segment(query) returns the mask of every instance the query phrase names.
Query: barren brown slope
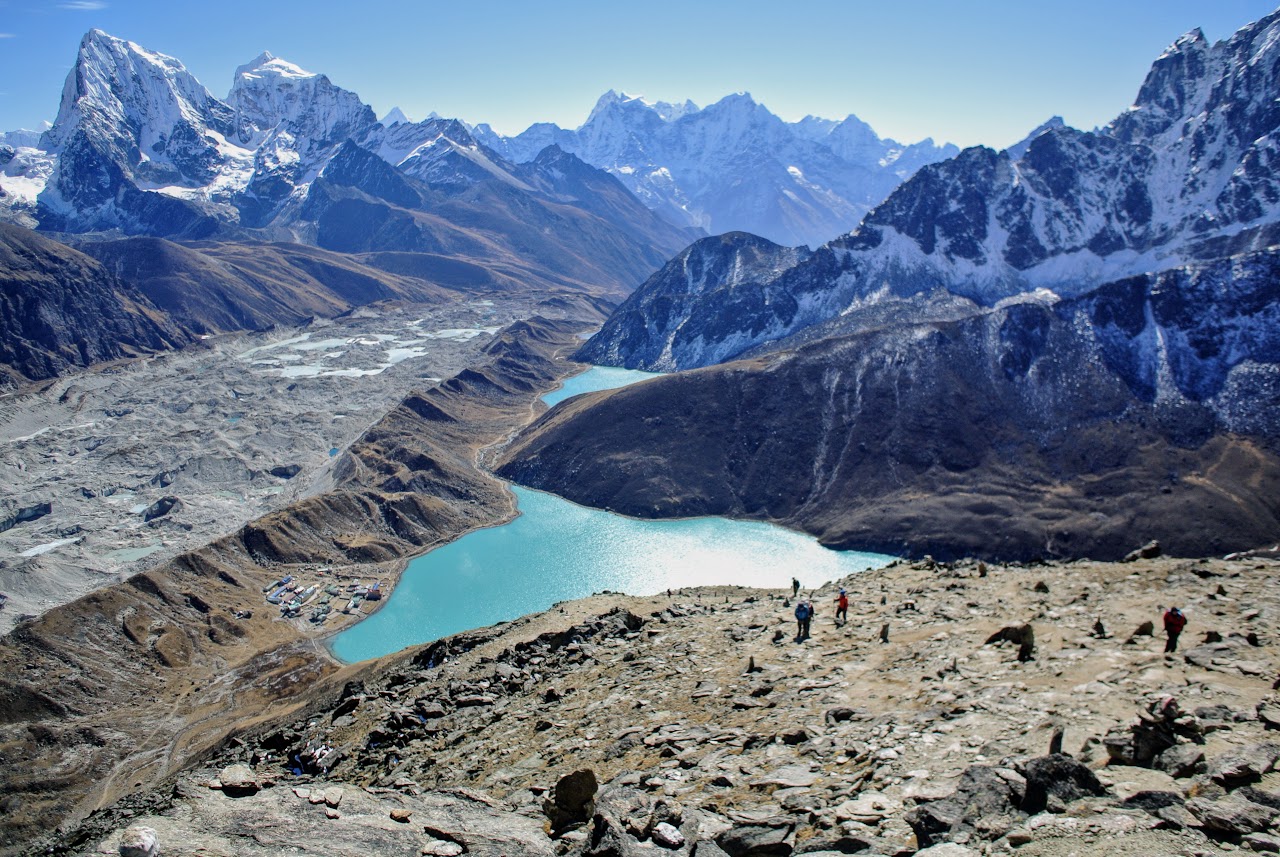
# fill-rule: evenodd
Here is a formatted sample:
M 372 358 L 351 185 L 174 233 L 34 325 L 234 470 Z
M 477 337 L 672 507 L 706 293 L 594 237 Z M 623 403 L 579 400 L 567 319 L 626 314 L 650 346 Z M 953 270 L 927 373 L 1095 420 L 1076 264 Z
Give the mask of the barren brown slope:
M 473 463 L 478 449 L 503 438 L 535 411 L 537 393 L 550 388 L 568 367 L 554 358 L 574 345 L 579 324 L 536 320 L 510 326 L 488 349 L 488 360 L 435 388 L 411 397 L 372 428 L 345 456 L 334 489 L 252 523 L 234 535 L 52 611 L 0 640 L 0 793 L 5 797 L 0 829 L 1 852 L 17 853 L 33 836 L 186 764 L 247 723 L 294 709 L 320 690 L 324 679 L 348 673 L 299 622 L 279 621 L 261 592 L 284 573 L 305 573 L 335 582 L 351 577 L 394 579 L 405 558 L 475 527 L 495 523 L 512 512 L 511 495 Z
M 424 279 L 393 274 L 362 264 L 358 259 L 316 248 L 292 244 L 239 244 L 208 242 L 187 246 L 160 238 L 140 237 L 109 241 L 85 242 L 81 249 L 138 290 L 175 319 L 203 333 L 261 329 L 274 325 L 298 325 L 313 317 L 334 317 L 355 307 L 383 300 L 398 299 L 420 303 L 437 303 L 457 295 Z

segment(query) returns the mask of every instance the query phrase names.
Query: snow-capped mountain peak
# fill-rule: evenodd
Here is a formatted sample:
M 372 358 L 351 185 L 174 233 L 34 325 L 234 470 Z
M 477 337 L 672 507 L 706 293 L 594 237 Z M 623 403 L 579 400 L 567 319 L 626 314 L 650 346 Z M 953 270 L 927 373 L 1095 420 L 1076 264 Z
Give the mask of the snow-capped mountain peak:
M 1280 113 L 1275 84 L 1280 76 L 1280 11 L 1211 46 L 1198 30 L 1183 37 L 1155 60 L 1132 106 L 1106 127 L 1087 133 L 1052 120 L 1003 153 L 975 146 L 946 161 L 925 166 L 874 208 L 853 233 L 832 241 L 771 283 L 766 298 L 734 296 L 688 314 L 673 314 L 643 334 L 658 343 L 671 332 L 698 342 L 697 351 L 671 363 L 680 369 L 728 358 L 760 342 L 838 317 L 850 307 L 925 294 L 940 287 L 984 306 L 1044 289 L 1069 299 L 1107 282 L 1236 256 L 1276 244 L 1280 233 Z M 606 325 L 600 340 L 631 341 Z M 807 131 L 821 133 L 824 124 L 808 121 Z
M 84 36 L 79 47 L 76 63 L 64 85 L 58 116 L 42 142 L 46 149 L 57 150 L 86 123 L 92 124 L 96 132 L 124 143 L 134 127 L 143 128 L 143 139 L 132 140 L 151 157 L 154 148 L 179 127 L 224 126 L 229 118 L 228 112 L 178 60 L 94 29 Z
M 413 124 L 409 118 L 405 115 L 401 109 L 398 106 L 393 108 L 377 122 L 385 128 L 389 128 L 397 124 Z
M 306 71 L 294 64 L 276 57 L 267 50 L 249 63 L 238 67 L 235 73 L 236 80 L 242 77 L 262 78 L 271 77 L 298 79 L 316 77 L 313 73 Z
M 242 144 L 260 143 L 265 134 L 275 129 L 284 130 L 293 136 L 333 145 L 376 123 L 376 115 L 354 93 L 334 85 L 326 75 L 307 72 L 296 65 L 265 52 L 252 62 L 238 67 L 227 102 L 235 110 L 236 122 Z
M 1036 138 L 1053 129 L 1066 127 L 1065 120 L 1060 116 L 1055 115 L 1034 129 L 1021 140 L 1005 150 L 1013 161 L 1023 157 L 1031 144 Z
M 680 104 L 650 101 L 638 96 L 610 89 L 598 99 L 585 123 L 573 131 L 542 122 L 513 137 L 503 137 L 484 125 L 474 126 L 475 135 L 482 144 L 515 163 L 528 163 L 551 144 L 613 174 L 636 196 L 670 222 L 718 232 L 744 230 L 780 243 L 817 245 L 853 228 L 864 213 L 919 167 L 954 155 L 959 149 L 926 141 L 908 146 L 881 137 L 854 115 L 838 122 L 809 116 L 797 123 L 785 123 L 747 92 L 733 93 L 701 109 L 689 99 Z

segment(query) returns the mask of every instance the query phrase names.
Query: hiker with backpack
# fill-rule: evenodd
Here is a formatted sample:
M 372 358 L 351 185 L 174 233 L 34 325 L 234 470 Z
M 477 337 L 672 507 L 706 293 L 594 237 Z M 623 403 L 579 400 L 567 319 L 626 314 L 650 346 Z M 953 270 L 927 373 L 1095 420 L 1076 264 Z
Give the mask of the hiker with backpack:
M 795 615 L 798 626 L 797 642 L 803 641 L 809 637 L 810 633 L 810 625 L 813 613 L 813 609 L 809 602 L 805 600 L 800 600 L 795 609 Z

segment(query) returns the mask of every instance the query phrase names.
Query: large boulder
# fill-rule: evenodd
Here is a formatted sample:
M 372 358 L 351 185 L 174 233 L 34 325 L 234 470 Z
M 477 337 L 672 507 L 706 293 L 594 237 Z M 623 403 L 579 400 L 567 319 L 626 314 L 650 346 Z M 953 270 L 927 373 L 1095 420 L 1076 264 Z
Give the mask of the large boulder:
M 1048 806 L 1050 796 L 1056 797 L 1065 804 L 1089 796 L 1099 796 L 1105 794 L 1105 788 L 1089 768 L 1067 755 L 1055 754 L 1033 759 L 1024 765 L 1022 772 L 1026 780 L 1025 793 L 1020 807 L 1023 812 L 1033 815 L 1044 811 Z
M 1267 742 L 1252 744 L 1212 759 L 1208 766 L 1208 774 L 1215 781 L 1227 787 L 1232 788 L 1259 781 L 1262 776 L 1275 769 L 1277 763 L 1280 759 L 1280 746 L 1274 743 Z
M 1230 835 L 1242 835 L 1266 830 L 1280 813 L 1277 809 L 1253 802 L 1238 794 L 1231 794 L 1218 799 L 1196 798 L 1187 802 L 1187 807 L 1207 830 Z
M 155 857 L 158 853 L 158 843 L 156 830 L 146 826 L 133 826 L 128 828 L 122 833 L 118 849 L 119 857 Z
M 595 812 L 595 804 L 594 800 L 598 787 L 598 781 L 593 771 L 589 769 L 582 769 L 563 776 L 558 782 L 544 802 L 543 810 L 550 821 L 552 832 L 557 834 L 578 825 L 584 824 L 591 819 Z
M 234 797 L 251 795 L 255 793 L 261 788 L 257 775 L 250 766 L 243 764 L 234 764 L 222 769 L 218 777 L 223 793 Z
M 1024 799 L 1024 786 L 1016 773 L 985 766 L 971 766 L 963 772 L 956 789 L 950 796 L 922 804 L 907 813 L 905 819 L 912 829 L 921 848 L 943 843 L 962 834 L 975 835 L 992 841 L 1001 837 L 1025 816 L 1020 809 Z

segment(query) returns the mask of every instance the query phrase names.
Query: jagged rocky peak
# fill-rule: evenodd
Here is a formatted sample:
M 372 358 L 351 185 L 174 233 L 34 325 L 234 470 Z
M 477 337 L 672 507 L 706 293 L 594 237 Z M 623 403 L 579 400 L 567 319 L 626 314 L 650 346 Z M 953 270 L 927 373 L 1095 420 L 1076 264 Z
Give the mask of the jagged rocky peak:
M 1275 244 L 1280 237 L 1280 111 L 1273 82 L 1280 78 L 1280 11 L 1211 46 L 1198 32 L 1179 40 L 1155 62 L 1132 106 L 1106 128 L 1086 133 L 1051 120 L 1018 145 L 999 153 L 980 146 L 920 169 L 864 218 L 858 228 L 764 286 L 770 298 L 752 301 L 731 294 L 719 307 L 704 301 L 693 315 L 668 314 L 649 337 L 699 337 L 701 345 L 671 365 L 687 368 L 727 358 L 809 324 L 835 318 L 856 304 L 923 293 L 940 287 L 986 306 L 1039 288 L 1074 297 L 1108 281 L 1205 262 Z M 622 366 L 643 363 L 649 354 L 614 343 L 610 352 Z M 823 123 L 803 123 L 812 134 L 823 131 Z
M 255 137 L 279 129 L 321 143 L 336 144 L 378 123 L 375 114 L 355 93 L 334 85 L 327 76 L 306 71 L 294 64 L 264 52 L 251 62 L 237 68 L 228 101 L 234 110 L 242 142 L 251 143 Z
M 1206 73 L 1211 47 L 1199 28 L 1177 40 L 1156 60 L 1130 109 L 1112 124 L 1112 131 L 1116 136 L 1129 140 L 1144 136 L 1154 136 L 1178 123 L 1186 116 L 1191 102 L 1198 100 L 1200 84 Z
M 733 232 L 698 240 L 656 272 L 619 307 L 600 330 L 580 349 L 577 358 L 588 362 L 664 371 L 715 362 L 725 354 L 722 340 L 741 338 L 731 331 L 740 315 L 760 319 L 765 305 L 776 311 L 780 305 L 795 313 L 798 307 L 792 299 L 771 287 L 778 277 L 813 254 L 805 247 L 784 247 L 749 233 Z
M 658 101 L 650 101 L 642 96 L 620 92 L 610 89 L 599 98 L 588 117 L 585 125 L 614 109 L 649 112 L 663 121 L 670 122 L 692 113 L 698 112 L 699 108 L 691 99 L 680 104 Z
M 229 132 L 232 118 L 230 110 L 189 73 L 180 61 L 95 29 L 88 32 L 81 41 L 75 65 L 65 81 L 57 119 L 41 140 L 43 148 L 59 151 L 79 130 L 116 147 L 135 165 L 143 152 L 148 160 L 163 159 L 171 145 L 179 149 L 206 148 L 212 144 L 202 138 L 206 131 Z
M 1055 115 L 1038 126 L 1019 141 L 1005 150 L 1013 161 L 1023 157 L 1033 141 L 1040 136 L 1049 131 L 1059 128 L 1067 127 L 1064 118 Z
M 370 131 L 361 144 L 398 169 L 439 189 L 460 190 L 478 182 L 493 178 L 518 184 L 512 176 L 513 166 L 478 142 L 466 125 L 458 120 L 441 118 L 433 112 L 431 117 L 418 123 L 397 122 L 389 126 L 381 124 Z

